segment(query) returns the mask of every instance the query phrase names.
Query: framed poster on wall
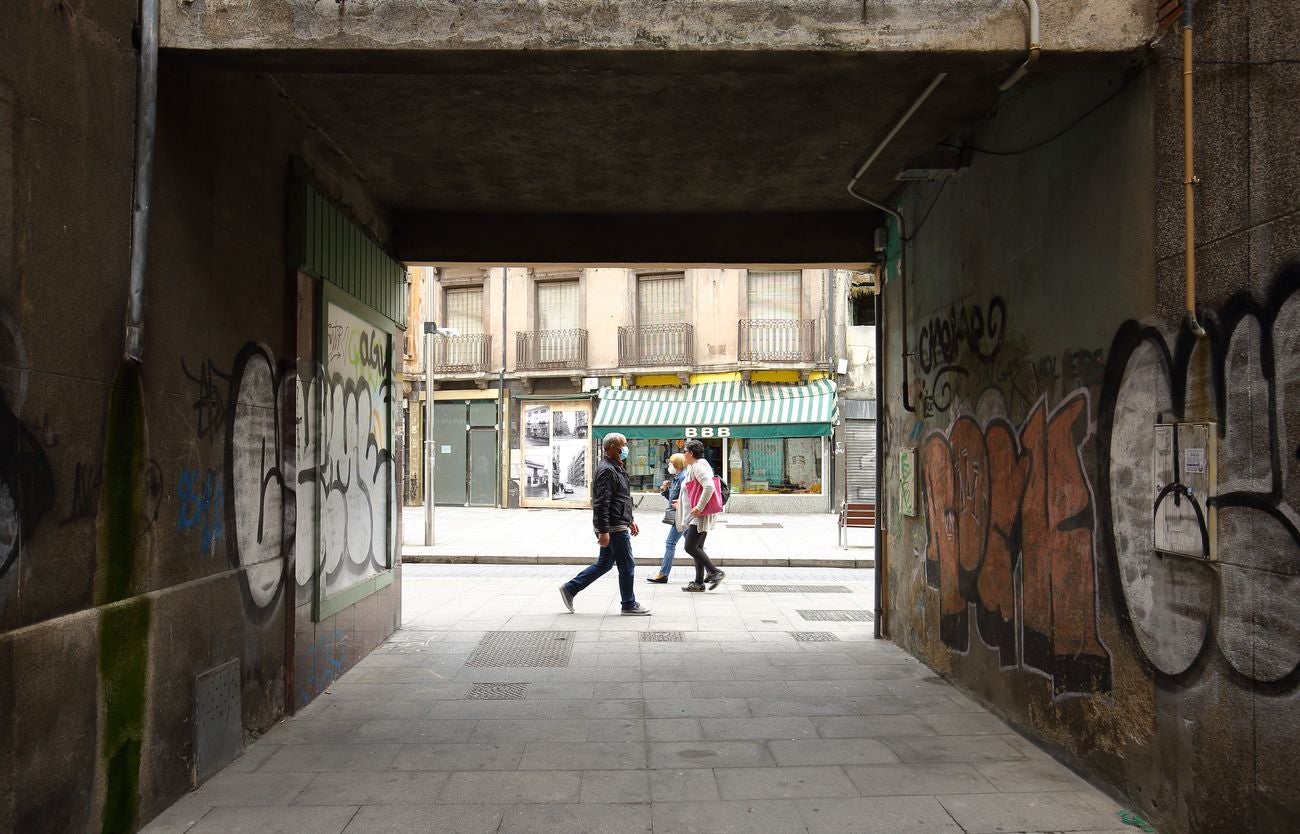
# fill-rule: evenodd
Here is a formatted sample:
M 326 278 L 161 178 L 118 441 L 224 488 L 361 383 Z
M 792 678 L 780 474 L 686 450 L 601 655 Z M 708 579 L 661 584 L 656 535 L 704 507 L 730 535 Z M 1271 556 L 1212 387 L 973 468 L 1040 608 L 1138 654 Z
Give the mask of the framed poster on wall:
M 590 506 L 591 442 L 589 431 L 591 419 L 590 401 L 528 402 L 522 403 L 523 445 L 522 497 L 521 504 L 527 507 Z
M 324 619 L 392 582 L 397 514 L 393 435 L 392 385 L 393 325 L 385 317 L 328 283 L 323 283 L 318 390 L 319 416 L 315 450 L 300 451 L 299 475 L 313 473 L 317 494 L 317 570 L 315 609 L 316 620 Z

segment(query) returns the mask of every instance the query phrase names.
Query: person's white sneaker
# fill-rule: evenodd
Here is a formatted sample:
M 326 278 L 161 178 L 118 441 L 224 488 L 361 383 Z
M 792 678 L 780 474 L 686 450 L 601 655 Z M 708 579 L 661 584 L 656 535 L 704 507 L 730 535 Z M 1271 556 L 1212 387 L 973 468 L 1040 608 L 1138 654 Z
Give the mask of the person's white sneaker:
M 623 608 L 621 612 L 622 614 L 628 616 L 646 616 L 650 615 L 651 611 L 643 606 L 639 603 L 635 603 L 633 607 L 629 608 Z
M 569 613 L 574 613 L 573 601 L 574 595 L 564 584 L 559 589 L 562 601 Z

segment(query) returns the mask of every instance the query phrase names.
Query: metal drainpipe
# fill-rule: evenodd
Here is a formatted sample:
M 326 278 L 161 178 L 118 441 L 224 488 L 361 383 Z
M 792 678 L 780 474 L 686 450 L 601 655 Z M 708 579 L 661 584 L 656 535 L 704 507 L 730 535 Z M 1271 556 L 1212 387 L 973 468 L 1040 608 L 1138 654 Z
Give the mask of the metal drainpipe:
M 1184 0 L 1182 43 L 1183 63 L 1184 177 L 1185 217 L 1185 297 L 1187 326 L 1195 336 L 1203 338 L 1206 334 L 1196 317 L 1195 266 L 1195 186 L 1200 182 L 1194 172 L 1193 67 L 1193 10 L 1194 0 Z
M 898 224 L 900 241 L 899 258 L 899 281 L 901 286 L 903 370 L 902 393 L 904 409 L 910 413 L 916 410 L 910 400 L 910 386 L 907 360 L 912 354 L 908 352 L 907 313 L 906 297 L 907 285 L 905 268 L 907 241 L 905 219 L 901 213 L 883 203 L 867 197 L 854 190 L 856 184 L 870 166 L 906 123 L 946 77 L 948 73 L 939 73 L 932 80 L 858 170 L 847 186 L 848 193 L 855 198 L 892 216 Z M 877 362 L 884 360 L 878 355 Z M 879 399 L 883 392 L 878 392 Z
M 828 325 L 826 345 L 826 349 L 829 368 L 829 378 L 836 383 L 836 351 L 835 334 L 836 270 L 828 268 Z M 837 481 L 837 472 L 835 448 L 836 441 L 833 427 L 830 452 L 827 457 L 829 462 L 829 468 L 827 480 L 827 487 L 829 508 L 834 512 Z
M 504 460 L 505 466 L 509 467 L 509 423 L 507 411 L 508 401 L 506 397 L 505 378 L 507 351 L 506 327 L 507 329 L 508 267 L 502 267 L 501 355 L 501 365 L 499 373 L 498 413 L 499 419 L 499 447 L 505 451 Z M 506 468 L 507 477 L 503 479 L 502 489 L 498 491 L 499 507 L 505 508 L 508 504 L 508 468 Z
M 1004 92 L 1008 90 L 1024 77 L 1037 62 L 1041 49 L 1040 39 L 1039 10 L 1036 0 L 1023 0 L 1029 10 L 1028 37 L 1028 54 L 1024 62 L 1005 80 L 999 84 L 999 90 Z
M 147 248 L 157 115 L 157 93 L 159 0 L 140 0 L 140 47 L 134 173 L 134 199 L 132 221 L 132 243 L 124 359 L 137 364 L 142 362 L 143 321 L 145 304 L 144 285 L 147 260 Z
M 884 363 L 880 360 L 883 356 L 883 299 L 878 285 L 873 300 L 875 311 L 876 386 L 876 436 L 875 440 L 876 470 L 875 496 L 876 510 L 876 524 L 873 531 L 875 564 L 874 577 L 874 638 L 879 639 L 887 635 L 883 617 L 885 595 L 884 582 L 884 572 L 887 568 L 885 556 L 883 527 L 885 515 L 883 511 L 883 489 L 885 464 L 884 457 L 884 433 L 882 429 L 884 422 L 883 401 L 879 394 L 883 391 Z

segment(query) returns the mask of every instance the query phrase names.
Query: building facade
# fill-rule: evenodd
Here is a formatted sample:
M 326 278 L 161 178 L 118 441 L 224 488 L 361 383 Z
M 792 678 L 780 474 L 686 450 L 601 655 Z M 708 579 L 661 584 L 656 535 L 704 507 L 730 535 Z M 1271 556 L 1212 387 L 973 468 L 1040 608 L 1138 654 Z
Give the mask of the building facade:
M 440 267 L 430 303 L 436 325 L 447 333 L 433 339 L 435 504 L 491 504 L 489 482 L 500 506 L 588 506 L 588 482 L 601 435 L 616 431 L 629 437 L 628 469 L 635 492 L 655 493 L 666 474 L 667 459 L 691 437 L 702 440 L 714 469 L 732 486 L 731 510 L 774 512 L 819 512 L 832 510 L 832 482 L 843 477 L 838 390 L 845 349 L 851 271 L 823 269 L 685 269 Z M 500 434 L 493 461 L 486 430 L 498 431 L 500 413 L 508 416 L 508 431 Z M 480 416 L 465 420 L 467 406 Z M 474 433 L 483 434 L 475 452 Z

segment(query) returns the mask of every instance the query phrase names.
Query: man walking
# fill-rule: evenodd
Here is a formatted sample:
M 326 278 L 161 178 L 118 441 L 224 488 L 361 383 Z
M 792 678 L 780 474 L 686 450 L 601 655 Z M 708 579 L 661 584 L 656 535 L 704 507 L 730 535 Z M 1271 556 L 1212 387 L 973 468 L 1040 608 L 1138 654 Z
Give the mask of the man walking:
M 613 566 L 617 566 L 623 616 L 648 616 L 650 612 L 635 600 L 631 537 L 640 533 L 634 518 L 629 481 L 623 461 L 627 458 L 627 440 L 621 433 L 610 433 L 603 438 L 603 455 L 596 468 L 593 481 L 592 500 L 594 530 L 600 548 L 597 561 L 559 588 L 563 603 L 570 613 L 574 613 L 573 598 Z

